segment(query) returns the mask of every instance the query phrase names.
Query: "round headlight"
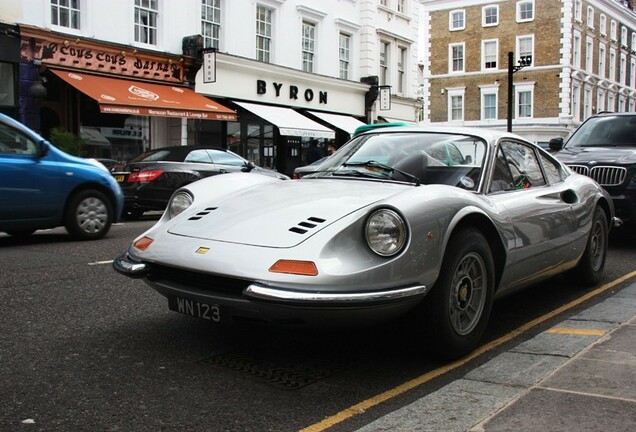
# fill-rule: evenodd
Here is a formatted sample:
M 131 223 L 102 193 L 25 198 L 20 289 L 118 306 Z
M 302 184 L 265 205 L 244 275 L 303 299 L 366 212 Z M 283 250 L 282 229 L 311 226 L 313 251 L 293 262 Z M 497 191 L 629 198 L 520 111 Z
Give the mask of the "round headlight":
M 192 204 L 193 200 L 192 196 L 188 192 L 184 191 L 179 191 L 173 195 L 167 208 L 169 218 L 171 219 L 175 217 L 184 211 Z
M 405 244 L 406 238 L 406 226 L 404 221 L 400 215 L 394 211 L 387 209 L 382 209 L 373 213 L 367 220 L 365 231 L 366 239 L 369 246 L 376 254 L 383 256 L 391 256 L 399 252 Z

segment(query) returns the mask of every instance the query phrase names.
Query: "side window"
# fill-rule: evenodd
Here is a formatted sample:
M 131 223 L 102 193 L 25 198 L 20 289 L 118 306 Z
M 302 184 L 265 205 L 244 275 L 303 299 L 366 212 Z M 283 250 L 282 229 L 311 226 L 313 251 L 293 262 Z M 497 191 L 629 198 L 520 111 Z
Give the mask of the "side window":
M 205 149 L 201 149 L 197 150 L 194 150 L 189 153 L 185 158 L 185 162 L 208 163 L 212 163 L 213 161 L 212 160 Z
M 31 140 L 14 129 L 6 125 L 0 125 L 0 154 L 35 155 L 37 150 L 36 144 Z
M 497 192 L 509 190 L 514 190 L 515 188 L 512 176 L 505 156 L 500 146 L 497 150 L 491 185 L 489 191 L 492 192 Z
M 214 163 L 218 164 L 234 166 L 244 166 L 245 162 L 241 159 L 230 153 L 225 152 L 221 151 L 211 150 L 207 150 L 210 156 Z
M 550 184 L 555 184 L 560 182 L 564 180 L 565 174 L 561 167 L 558 163 L 541 152 L 540 153 L 540 159 L 546 175 L 547 179 Z
M 528 146 L 519 143 L 511 142 L 502 142 L 501 148 L 506 157 L 506 160 L 513 178 L 514 184 L 517 189 L 524 189 L 532 187 L 542 186 L 546 184 L 540 167 L 534 149 Z

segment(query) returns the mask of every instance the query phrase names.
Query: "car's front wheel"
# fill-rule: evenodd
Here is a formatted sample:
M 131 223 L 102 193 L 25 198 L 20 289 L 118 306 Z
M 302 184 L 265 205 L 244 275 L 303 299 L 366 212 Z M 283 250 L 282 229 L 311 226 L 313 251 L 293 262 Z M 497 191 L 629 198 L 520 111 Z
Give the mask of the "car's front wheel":
M 575 282 L 587 286 L 591 286 L 600 282 L 605 264 L 607 252 L 609 231 L 608 226 L 607 217 L 604 211 L 598 206 L 595 211 L 589 236 L 584 252 L 577 266 L 569 274 L 570 278 Z
M 65 225 L 67 230 L 73 237 L 83 240 L 92 240 L 104 237 L 109 230 L 113 220 L 113 212 L 111 203 L 104 194 L 96 190 L 85 190 L 79 192 L 70 199 L 66 213 Z
M 431 291 L 425 307 L 431 340 L 423 342 L 429 343 L 435 353 L 447 358 L 458 358 L 468 353 L 478 346 L 479 341 L 487 325 L 492 305 L 494 286 L 494 260 L 487 240 L 481 232 L 474 228 L 462 228 L 453 234 L 449 242 L 438 279 Z

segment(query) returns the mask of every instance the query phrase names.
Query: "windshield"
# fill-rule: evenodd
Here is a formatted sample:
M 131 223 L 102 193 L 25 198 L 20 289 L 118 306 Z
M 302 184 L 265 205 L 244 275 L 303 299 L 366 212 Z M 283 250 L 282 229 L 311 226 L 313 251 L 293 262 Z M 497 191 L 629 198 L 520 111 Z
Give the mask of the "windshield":
M 335 177 L 351 176 L 391 180 L 420 184 L 443 184 L 476 190 L 480 182 L 486 151 L 486 143 L 475 137 L 444 133 L 383 133 L 363 135 L 353 139 L 344 147 L 320 165 L 317 173 L 302 178 Z
M 636 116 L 602 116 L 600 117 L 593 117 L 581 125 L 574 133 L 567 142 L 566 147 L 592 147 L 596 146 L 601 147 L 605 146 L 620 147 L 636 147 Z

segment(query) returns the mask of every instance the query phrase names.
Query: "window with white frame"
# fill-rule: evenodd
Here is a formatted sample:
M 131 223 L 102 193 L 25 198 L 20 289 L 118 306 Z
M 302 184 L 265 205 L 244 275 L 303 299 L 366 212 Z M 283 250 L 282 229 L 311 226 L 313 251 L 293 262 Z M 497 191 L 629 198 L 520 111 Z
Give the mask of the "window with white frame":
M 588 86 L 586 86 L 584 90 L 583 101 L 583 118 L 584 120 L 591 116 L 592 114 L 592 88 Z
M 616 63 L 617 59 L 616 55 L 616 51 L 614 48 L 610 48 L 609 61 L 609 79 L 613 81 L 616 81 Z
M 404 47 L 398 47 L 397 77 L 397 94 L 405 94 L 405 70 L 407 62 L 407 49 Z
M 482 26 L 484 27 L 495 26 L 499 24 L 499 5 L 487 5 L 482 8 Z
M 629 84 L 632 88 L 636 87 L 636 59 L 634 58 L 630 58 L 630 80 Z
M 497 105 L 498 93 L 495 89 L 489 88 L 481 88 L 481 120 L 496 120 L 498 116 L 497 111 L 498 106 Z
M 51 21 L 52 25 L 78 30 L 80 29 L 80 16 L 81 18 L 80 0 L 51 0 Z
M 619 68 L 619 79 L 620 83 L 624 85 L 626 84 L 627 62 L 626 54 L 622 53 L 621 53 L 620 57 Z
M 451 73 L 464 72 L 464 54 L 465 44 L 463 43 L 449 44 L 449 72 Z
M 389 81 L 388 73 L 388 69 L 390 49 L 390 43 L 384 41 L 380 43 L 380 74 L 379 81 L 380 85 L 388 85 L 388 79 Z
M 349 79 L 350 67 L 350 56 L 351 36 L 344 33 L 339 33 L 339 77 L 342 79 Z
M 465 29 L 465 10 L 454 10 L 449 12 L 449 30 L 453 31 Z
M 572 59 L 572 63 L 575 67 L 580 68 L 581 66 L 581 33 L 575 30 L 573 34 Z
M 517 60 L 520 60 L 522 58 L 527 58 L 529 55 L 532 60 L 529 66 L 533 66 L 535 64 L 534 47 L 534 35 L 524 35 L 522 36 L 518 36 L 517 39 L 516 44 Z
M 574 5 L 574 19 L 578 22 L 582 22 L 582 1 L 580 0 L 575 0 Z
M 623 26 L 621 28 L 621 44 L 623 47 L 627 47 L 628 45 L 628 31 L 627 27 Z
M 397 0 L 396 7 L 397 12 L 404 14 L 406 13 L 406 0 Z
M 302 26 L 302 33 L 301 37 L 302 43 L 302 70 L 306 72 L 314 72 L 315 39 L 316 27 L 314 23 L 303 21 Z
M 135 0 L 134 15 L 134 28 L 135 42 L 156 45 L 157 43 L 158 17 L 158 0 Z
M 631 50 L 636 52 L 636 33 L 634 30 L 631 34 Z
M 272 43 L 272 10 L 260 5 L 256 9 L 256 60 L 266 62 L 270 62 Z
M 516 18 L 517 22 L 526 22 L 534 20 L 534 0 L 522 0 L 517 2 L 516 14 Z
M 465 91 L 464 87 L 459 89 L 448 89 L 448 121 L 464 121 L 464 95 Z
M 599 23 L 599 31 L 601 35 L 606 36 L 607 34 L 607 18 L 605 14 L 600 14 Z
M 575 121 L 580 121 L 580 106 L 581 90 L 580 85 L 576 84 L 572 88 L 572 97 L 571 104 L 572 116 Z
M 388 3 L 388 0 L 380 0 L 380 5 L 387 7 Z
M 486 40 L 482 41 L 482 70 L 497 69 L 498 65 L 498 41 L 496 38 L 491 40 Z
M 606 97 L 606 93 L 604 89 L 599 88 L 597 92 L 597 99 L 596 112 L 600 112 L 605 110 Z
M 619 96 L 618 112 L 625 112 L 627 108 L 627 102 L 625 97 L 623 96 Z
M 635 103 L 634 99 L 630 98 L 629 101 L 628 113 L 629 112 L 634 112 L 636 107 L 636 101 Z
M 608 94 L 607 99 L 607 106 L 606 110 L 614 112 L 616 109 L 615 104 L 616 98 L 615 100 L 615 95 L 614 93 L 610 91 Z
M 219 49 L 221 20 L 221 0 L 201 0 L 201 33 L 203 37 L 205 48 L 214 48 Z
M 589 6 L 588 5 L 587 10 L 586 21 L 587 27 L 592 29 L 594 28 L 594 24 L 595 12 L 593 7 Z
M 592 36 L 587 36 L 586 39 L 586 43 L 585 64 L 585 70 L 591 73 L 593 72 L 593 40 Z
M 603 43 L 599 43 L 599 47 L 598 50 L 599 54 L 598 65 L 598 74 L 601 78 L 605 78 L 606 76 L 606 58 L 607 54 L 606 49 L 606 45 Z
M 616 41 L 617 39 L 617 23 L 615 20 L 611 20 L 610 25 L 610 39 Z
M 515 85 L 516 101 L 516 118 L 533 118 L 533 103 L 534 83 L 529 83 L 527 84 L 523 84 Z

